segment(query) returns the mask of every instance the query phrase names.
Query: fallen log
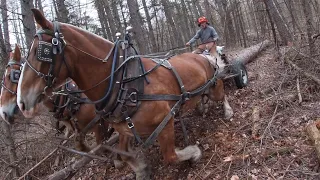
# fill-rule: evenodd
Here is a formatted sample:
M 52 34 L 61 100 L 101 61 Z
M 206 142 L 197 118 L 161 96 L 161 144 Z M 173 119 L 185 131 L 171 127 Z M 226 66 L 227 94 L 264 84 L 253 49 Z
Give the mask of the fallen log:
M 70 179 L 83 167 L 89 163 L 91 162 L 92 158 L 87 156 L 85 156 L 83 157 L 71 165 L 68 166 L 61 170 L 56 172 L 48 177 L 47 179 L 51 180 L 55 180 Z M 104 149 L 102 143 L 91 150 L 88 154 L 98 154 Z M 108 145 L 113 145 L 117 141 L 119 136 L 117 135 L 111 137 L 105 144 Z
M 316 152 L 319 162 L 320 160 L 320 133 L 316 125 L 316 123 L 310 123 L 307 127 L 306 129 L 307 133 L 309 136 L 309 137 L 313 143 L 315 147 Z
M 253 61 L 258 55 L 261 51 L 268 47 L 272 44 L 271 41 L 267 40 L 264 41 L 260 43 L 242 50 L 241 51 L 237 53 L 236 57 L 232 58 L 231 57 L 231 61 L 236 61 L 236 60 L 240 61 L 244 64 L 247 64 Z

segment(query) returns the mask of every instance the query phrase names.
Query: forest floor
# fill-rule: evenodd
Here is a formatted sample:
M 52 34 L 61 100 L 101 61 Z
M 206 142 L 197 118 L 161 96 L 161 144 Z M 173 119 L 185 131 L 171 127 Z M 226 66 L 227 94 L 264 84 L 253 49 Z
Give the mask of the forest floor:
M 183 118 L 187 128 L 190 144 L 198 144 L 203 153 L 201 159 L 195 163 L 184 162 L 173 165 L 166 165 L 160 153 L 159 146 L 155 144 L 147 150 L 146 155 L 152 168 L 152 177 L 159 180 L 168 179 L 230 179 L 234 180 L 241 179 L 320 179 L 319 161 L 316 155 L 315 150 L 305 131 L 307 124 L 320 118 L 320 98 L 315 92 L 320 90 L 309 80 L 301 77 L 280 59 L 276 58 L 276 53 L 272 47 L 260 53 L 255 61 L 246 65 L 249 76 L 249 86 L 238 90 L 232 80 L 226 81 L 226 91 L 229 102 L 234 111 L 234 117 L 230 120 L 224 120 L 222 103 L 214 103 L 205 117 L 193 111 Z M 135 175 L 128 166 L 118 169 L 114 168 L 111 163 L 106 163 L 100 160 L 94 160 L 79 171 L 73 179 L 118 179 L 125 180 L 134 179 Z M 35 138 L 37 142 L 28 147 L 28 152 L 33 152 L 22 160 L 30 164 L 20 168 L 27 170 L 56 147 L 53 142 L 58 143 L 53 138 L 52 133 L 47 133 L 45 138 Z M 56 155 L 50 158 L 32 173 L 32 177 L 43 177 L 72 162 L 80 156 L 59 150 L 60 162 L 58 167 L 53 167 Z M 176 136 L 176 145 L 179 149 L 184 147 L 182 129 L 178 121 L 175 128 Z M 300 77 L 300 84 L 303 101 L 299 105 L 296 88 L 296 77 Z M 229 58 L 235 57 L 238 50 L 227 50 L 226 52 Z M 40 125 L 44 132 L 50 132 L 46 125 Z M 257 118 L 253 118 L 253 114 L 258 114 Z M 89 135 L 88 140 L 94 139 Z M 20 152 L 27 152 L 24 148 Z M 35 121 L 43 121 L 42 118 Z M 72 142 L 68 145 L 72 148 Z M 27 129 L 31 131 L 32 127 Z

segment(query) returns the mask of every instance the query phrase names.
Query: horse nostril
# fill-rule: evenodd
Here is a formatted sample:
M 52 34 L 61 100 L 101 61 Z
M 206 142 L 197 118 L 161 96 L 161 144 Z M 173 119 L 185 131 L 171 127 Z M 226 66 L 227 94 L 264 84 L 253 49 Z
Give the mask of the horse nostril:
M 3 112 L 4 116 L 5 121 L 7 118 L 8 117 L 6 112 Z
M 21 106 L 22 107 L 20 107 L 22 111 L 25 111 L 25 106 L 24 102 L 20 102 Z

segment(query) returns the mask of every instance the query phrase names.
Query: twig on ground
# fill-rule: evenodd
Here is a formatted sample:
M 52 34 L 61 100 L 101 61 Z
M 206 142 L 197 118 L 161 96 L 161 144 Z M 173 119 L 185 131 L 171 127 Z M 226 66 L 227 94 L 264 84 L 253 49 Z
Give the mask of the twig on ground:
M 276 116 L 277 111 L 279 104 L 277 100 L 277 104 L 272 116 L 272 117 L 267 126 L 264 130 L 262 135 L 261 136 L 260 145 L 260 149 L 262 149 L 262 143 L 265 136 L 265 134 L 267 130 L 268 129 L 269 129 Z
M 229 179 L 228 175 L 229 177 L 229 175 L 232 163 L 232 161 L 231 161 L 228 168 L 226 176 L 227 179 Z
M 274 180 L 276 180 L 276 179 L 270 171 L 270 167 L 269 169 L 264 163 L 263 167 L 266 171 L 269 176 L 272 176 L 270 177 Z
M 83 156 L 89 157 L 93 159 L 98 159 L 103 161 L 107 161 L 110 159 L 102 157 L 91 154 L 84 152 L 69 148 L 59 145 L 58 146 L 59 148 L 70 152 L 73 153 Z
M 39 162 L 25 173 L 25 174 L 21 176 L 18 180 L 20 180 L 25 179 L 23 178 L 27 175 L 41 164 L 51 156 L 59 149 L 57 148 L 56 148 L 52 151 L 45 157 Z M 62 143 L 62 145 L 66 143 L 67 141 L 68 140 L 64 140 Z M 74 134 L 69 137 L 71 138 L 75 135 Z
M 297 80 L 297 90 L 299 102 L 300 105 L 302 102 L 302 98 L 300 88 L 299 78 L 298 76 L 296 82 Z

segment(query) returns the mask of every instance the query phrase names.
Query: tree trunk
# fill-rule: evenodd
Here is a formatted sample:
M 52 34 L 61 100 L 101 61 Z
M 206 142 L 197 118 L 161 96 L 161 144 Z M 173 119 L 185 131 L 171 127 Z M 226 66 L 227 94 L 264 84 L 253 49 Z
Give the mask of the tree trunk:
M 10 164 L 12 164 L 12 178 L 10 179 L 16 179 L 14 178 L 20 177 L 20 173 L 18 168 L 17 165 L 18 158 L 17 157 L 16 150 L 13 138 L 12 137 L 11 131 L 10 129 L 10 125 L 5 122 L 6 121 L 1 120 L 1 126 L 4 139 L 5 143 L 6 146 L 9 154 Z
M 102 5 L 101 0 L 96 0 L 94 1 L 95 5 L 95 6 L 97 10 L 99 21 L 101 25 L 103 36 L 103 37 L 107 39 L 111 37 L 108 35 L 112 33 L 108 33 L 107 35 L 107 30 L 108 30 L 110 29 L 105 27 L 107 27 L 106 25 L 107 21 L 105 17 L 105 13 Z
M 112 11 L 113 19 L 114 17 L 115 26 L 118 33 L 119 30 L 119 33 L 122 29 L 121 23 L 119 15 L 119 12 L 117 6 L 118 8 L 117 4 L 118 6 L 119 2 L 118 0 L 111 0 Z
M 300 26 L 297 23 L 295 16 L 294 17 L 295 13 L 294 12 L 295 10 L 293 6 L 293 2 L 290 0 L 284 0 L 285 3 L 287 7 L 291 17 L 292 25 L 292 27 L 295 34 L 298 29 L 298 32 L 301 32 Z
M 244 49 L 238 53 L 237 57 L 234 59 L 240 61 L 244 64 L 247 64 L 251 62 L 255 59 L 260 52 L 272 44 L 269 40 L 266 40 L 262 42 L 253 46 L 247 47 L 249 48 Z
M 37 0 L 39 10 L 43 13 L 43 8 L 42 1 L 41 0 Z
M 127 2 L 129 10 L 130 18 L 130 22 L 133 28 L 133 31 L 135 35 L 134 39 L 137 43 L 137 46 L 142 54 L 146 53 L 147 48 L 146 48 L 147 46 L 145 38 L 144 34 L 145 32 L 143 28 L 143 21 L 141 16 L 139 12 L 139 6 L 137 0 L 127 0 Z
M 269 8 L 268 8 L 266 3 L 265 2 L 266 9 L 270 22 L 272 30 L 272 32 L 274 39 L 275 44 L 278 51 L 279 54 L 279 45 L 276 35 L 276 33 L 273 19 L 270 12 Z
M 184 44 L 178 31 L 175 23 L 174 22 L 173 17 L 173 13 L 168 3 L 170 3 L 169 1 L 165 0 L 161 0 L 161 3 L 164 9 L 164 10 L 168 25 L 168 29 L 169 28 L 171 32 L 169 32 L 171 40 L 175 40 L 175 42 L 173 46 L 178 46 Z M 170 47 L 173 48 L 175 47 Z
M 67 23 L 71 22 L 69 20 L 69 12 L 65 4 L 65 0 L 56 0 L 57 9 L 58 11 L 57 15 L 59 23 L 60 22 Z
M 3 36 L 2 28 L 0 25 L 0 54 L 1 52 L 0 56 L 0 60 L 1 64 L 0 65 L 3 67 L 6 63 L 7 65 L 8 58 L 8 54 L 6 50 L 5 43 Z M 2 73 L 0 74 L 1 76 L 2 78 Z M 2 70 L 1 72 L 3 72 Z
M 241 10 L 241 6 L 239 3 L 239 7 L 237 4 L 236 9 L 238 16 L 238 20 L 241 34 L 243 41 L 244 48 L 245 47 L 247 47 L 247 35 L 245 31 L 245 27 L 243 26 L 245 26 L 243 18 L 243 15 Z
M 301 1 L 303 11 L 305 16 L 306 22 L 306 27 L 308 40 L 309 46 L 310 54 L 316 54 L 316 48 L 312 37 L 313 33 L 312 22 L 312 10 L 309 3 L 304 2 L 306 1 Z
M 148 35 L 150 39 L 152 48 L 152 52 L 156 52 L 157 47 L 157 43 L 155 39 L 153 27 L 151 22 L 151 18 L 146 4 L 146 0 L 142 0 L 142 2 L 145 13 L 148 26 L 148 31 L 149 29 Z
M 8 18 L 7 11 L 7 7 L 6 0 L 1 0 L 1 6 L 2 10 L 1 11 L 2 17 L 3 31 L 5 43 L 6 49 L 7 52 L 11 52 L 12 51 L 10 43 L 9 32 Z
M 264 0 L 265 6 L 266 4 L 267 9 L 269 9 L 271 16 L 275 23 L 281 39 L 285 45 L 288 45 L 291 41 L 292 43 L 292 36 L 287 25 L 284 20 L 280 13 L 280 11 L 275 5 L 274 0 Z
M 109 2 L 107 1 L 109 0 L 104 0 L 103 3 L 103 4 L 105 11 L 105 15 L 107 18 L 107 22 L 108 20 L 109 27 L 111 34 L 111 40 L 114 40 L 115 38 L 115 36 L 116 32 L 114 19 L 111 12 L 112 12 L 110 7 L 111 7 Z
M 34 7 L 33 2 L 32 0 L 20 0 L 21 4 L 21 13 L 23 14 L 22 17 L 23 28 L 25 35 L 26 43 L 26 47 L 30 47 L 28 46 L 31 45 L 34 36 L 36 32 L 35 22 L 34 21 L 32 10 L 30 9 Z

